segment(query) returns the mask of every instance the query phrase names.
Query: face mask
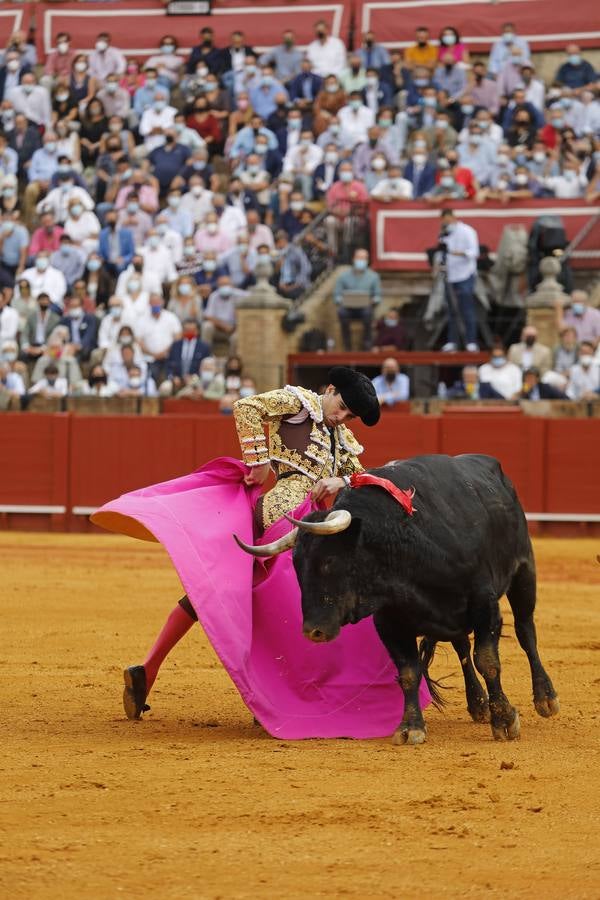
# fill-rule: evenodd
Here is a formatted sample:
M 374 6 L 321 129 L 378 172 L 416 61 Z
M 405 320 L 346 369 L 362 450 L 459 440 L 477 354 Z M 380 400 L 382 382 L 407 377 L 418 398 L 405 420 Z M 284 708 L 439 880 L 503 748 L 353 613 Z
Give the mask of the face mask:
M 302 201 L 292 201 L 290 204 L 290 209 L 291 207 L 292 211 L 299 212 L 303 210 L 304 208 L 304 202 Z
M 239 393 L 241 398 L 250 397 L 248 396 L 253 396 L 255 393 L 254 389 L 248 386 L 245 386 L 240 388 Z
M 456 37 L 452 34 L 442 35 L 442 43 L 446 46 L 452 46 L 456 44 Z
M 564 178 L 568 181 L 572 181 L 576 179 L 577 175 L 576 171 L 570 170 L 565 170 L 563 174 Z
M 356 100 L 351 100 L 349 105 L 354 111 L 358 111 L 361 108 L 362 104 L 361 100 L 355 99 Z
M 516 175 L 515 180 L 517 184 L 523 186 L 527 184 L 528 184 L 529 179 L 528 175 L 523 173 L 520 173 Z
M 2 196 L 6 198 L 11 198 L 16 195 L 14 194 L 16 193 L 14 189 L 10 188 L 4 188 L 2 191 Z
M 302 123 L 301 119 L 295 118 L 293 119 L 289 119 L 288 122 L 288 127 L 293 130 L 300 130 Z
M 368 265 L 368 261 L 364 259 L 360 258 L 354 260 L 353 264 L 355 269 L 359 271 L 365 271 Z
M 83 315 L 83 309 L 79 307 L 77 308 L 73 308 L 69 310 L 69 317 L 73 319 L 78 319 L 82 317 Z
M 114 306 L 109 307 L 109 315 L 116 319 L 120 318 L 122 312 L 122 308 L 119 306 L 114 305 Z
M 56 143 L 54 142 L 49 142 L 45 144 L 45 148 L 46 152 L 50 154 L 54 154 L 56 151 Z
M 443 187 L 450 188 L 454 186 L 455 182 L 453 176 L 446 176 L 441 177 L 440 183 Z
M 172 44 L 165 44 L 161 45 L 161 51 L 166 54 L 171 54 L 175 52 L 175 46 Z
M 249 165 L 247 168 L 247 172 L 251 175 L 253 176 L 257 175 L 261 168 L 257 165 Z
M 270 75 L 266 75 L 262 77 L 261 81 L 261 85 L 265 87 L 270 87 L 273 83 L 273 79 Z
M 203 387 L 207 387 L 211 383 L 215 376 L 215 371 L 206 370 L 201 372 L 200 376 Z
M 194 170 L 199 171 L 203 171 L 206 167 L 206 161 L 200 160 L 196 160 L 198 161 L 194 161 L 192 166 Z
M 339 176 L 341 181 L 345 183 L 350 183 L 353 179 L 353 174 L 351 171 L 345 170 L 341 172 L 340 172 Z
M 206 224 L 206 229 L 209 234 L 214 234 L 217 232 L 218 228 L 218 224 L 214 222 L 210 222 Z
M 45 302 L 43 302 L 38 304 L 40 311 L 44 312 L 48 310 L 49 307 L 49 303 Z
M 60 41 L 57 45 L 57 49 L 59 53 L 64 54 L 68 52 L 69 48 L 69 43 L 65 41 Z
M 49 387 L 54 387 L 54 386 L 56 382 L 56 376 L 47 376 L 46 379 L 47 383 Z
M 6 221 L 2 223 L 2 231 L 7 234 L 11 234 L 14 229 L 14 222 L 10 221 Z
M 227 390 L 235 390 L 233 391 L 239 390 L 241 384 L 241 380 L 239 376 L 231 375 L 226 378 L 226 386 Z
M 497 188 L 501 191 L 502 191 L 506 190 L 508 186 L 508 182 L 504 179 L 499 179 L 497 183 Z
M 372 160 L 372 168 L 376 171 L 380 171 L 386 168 L 386 160 L 379 158 Z
M 119 343 L 123 346 L 129 346 L 133 344 L 133 336 L 129 335 L 122 335 L 119 339 Z
M 115 82 L 107 82 L 106 87 L 106 89 L 109 94 L 113 94 L 117 92 L 118 84 Z
M 215 271 L 217 265 L 215 260 L 214 260 L 208 259 L 210 260 L 205 260 L 203 263 L 203 269 L 207 272 L 211 272 Z
M 101 40 L 96 41 L 95 46 L 95 47 L 98 52 L 103 52 L 107 50 L 108 44 L 106 41 L 101 39 Z
M 474 145 L 476 145 L 476 146 L 480 144 L 482 139 L 480 134 L 471 134 L 469 138 L 469 142 Z
M 128 213 L 133 214 L 137 213 L 139 209 L 139 207 L 138 203 L 134 202 L 131 202 L 127 203 L 127 209 Z
M 154 77 L 149 77 L 147 78 L 146 79 L 145 86 L 152 89 L 156 86 L 158 80 Z
M 325 161 L 330 164 L 336 164 L 338 160 L 338 155 L 336 152 L 328 151 L 330 152 L 325 153 Z
M 82 73 L 86 71 L 87 69 L 87 63 L 83 61 L 82 61 L 75 63 L 74 67 L 77 72 Z
M 327 92 L 332 93 L 334 93 L 338 91 L 338 87 L 337 83 L 328 83 L 325 88 Z
M 49 263 L 48 259 L 46 257 L 37 259 L 35 263 L 37 270 L 41 272 L 45 271 L 48 267 Z
M 585 307 L 584 303 L 574 302 L 571 307 L 573 314 L 577 316 L 583 316 L 585 311 Z
M 480 120 L 478 123 L 480 128 L 485 131 L 489 129 L 490 123 L 489 121 L 485 120 Z
M 90 272 L 94 272 L 98 271 L 101 267 L 101 260 L 92 258 L 87 263 L 87 267 Z
M 9 352 L 4 352 L 3 356 L 5 361 L 8 362 L 12 362 L 16 361 L 17 357 L 17 353 L 11 352 L 13 351 L 7 351 Z
M 504 43 L 509 44 L 513 42 L 514 38 L 514 33 L 510 32 L 505 32 L 502 36 L 502 41 L 503 39 Z
M 391 317 L 385 317 L 384 320 L 384 324 L 389 328 L 394 328 L 398 324 L 395 318 Z
M 160 239 L 158 235 L 151 235 L 148 239 L 148 244 L 151 248 L 156 249 L 159 245 L 160 243 Z
M 131 293 L 136 293 L 140 288 L 140 283 L 139 279 L 129 279 L 127 283 L 128 289 Z
M 232 290 L 231 286 L 227 285 L 223 285 L 219 287 L 219 292 L 220 296 L 224 298 L 228 298 L 231 296 Z
M 445 120 L 436 120 L 435 125 L 436 128 L 440 130 L 446 130 L 448 127 L 448 122 Z
M 435 97 L 427 96 L 428 97 L 424 97 L 422 101 L 425 106 L 432 108 L 436 106 L 437 106 L 437 101 Z
M 117 133 L 121 131 L 122 130 L 122 126 L 120 124 L 116 123 L 111 123 L 109 126 L 109 131 L 112 133 Z
M 419 139 L 414 141 L 414 148 L 416 149 L 425 150 L 427 146 L 426 141 Z
M 31 94 L 33 90 L 34 86 L 33 84 L 28 83 L 22 85 L 23 91 L 27 94 Z
M 162 309 L 162 305 L 160 304 L 151 304 L 150 308 L 152 313 L 155 315 L 159 315 Z
M 564 123 L 564 120 L 561 116 L 560 118 L 556 117 L 556 118 L 552 119 L 552 124 L 555 129 L 561 129 Z
M 194 246 L 186 245 L 183 249 L 184 256 L 189 257 L 190 257 L 194 256 L 196 252 Z
M 534 335 L 529 335 L 524 338 L 524 342 L 527 347 L 531 347 L 535 344 L 536 338 Z
M 498 368 L 503 366 L 505 362 L 505 357 L 501 356 L 491 357 L 491 362 L 492 366 Z
M 535 152 L 533 155 L 533 160 L 537 163 L 541 163 L 545 162 L 546 158 L 546 154 L 543 152 Z
M 241 243 L 238 245 L 240 253 L 245 254 L 248 252 L 248 243 L 244 242 L 245 243 Z
M 160 236 L 164 236 L 167 233 L 168 229 L 168 225 L 165 223 L 160 223 L 157 227 L 157 231 Z
M 429 85 L 429 79 L 419 78 L 415 78 L 414 81 L 415 86 L 420 87 L 425 87 Z
M 16 60 L 11 60 L 6 64 L 8 70 L 13 72 L 18 70 L 19 66 L 19 61 L 15 59 Z
M 579 66 L 581 63 L 582 59 L 580 55 L 578 54 L 573 54 L 568 57 L 569 63 L 573 66 Z
M 392 122 L 388 119 L 379 119 L 378 122 L 379 127 L 385 129 L 391 126 Z
M 179 206 L 180 202 L 180 197 L 177 195 L 173 195 L 168 197 L 168 203 L 170 207 L 175 209 Z
M 300 141 L 300 145 L 304 147 L 308 147 L 312 145 L 312 140 L 307 138 L 302 138 Z
M 140 376 L 131 376 L 129 379 L 129 387 L 133 389 L 138 389 L 142 385 L 142 380 Z
M 568 97 L 565 97 L 561 98 L 560 103 L 561 107 L 565 109 L 569 109 L 572 105 L 572 99 Z
M 474 106 L 470 104 L 466 104 L 461 106 L 461 110 L 464 115 L 468 116 L 472 114 L 474 109 Z
M 68 174 L 70 171 L 70 166 L 62 164 L 57 165 L 57 172 L 60 174 Z
M 192 286 L 188 283 L 182 283 L 179 287 L 179 293 L 183 296 L 187 296 L 191 295 L 192 291 Z
M 154 102 L 153 106 L 156 112 L 160 112 L 164 110 L 166 106 L 166 102 L 164 101 L 158 100 Z
M 426 156 L 422 154 L 416 154 L 412 157 L 414 165 L 420 166 L 424 165 L 426 162 Z
M 83 210 L 83 206 L 80 204 L 76 204 L 71 207 L 71 215 L 75 217 L 77 217 L 81 214 Z
M 377 87 L 379 82 L 378 83 L 378 78 L 370 76 L 366 78 L 366 84 L 370 87 Z

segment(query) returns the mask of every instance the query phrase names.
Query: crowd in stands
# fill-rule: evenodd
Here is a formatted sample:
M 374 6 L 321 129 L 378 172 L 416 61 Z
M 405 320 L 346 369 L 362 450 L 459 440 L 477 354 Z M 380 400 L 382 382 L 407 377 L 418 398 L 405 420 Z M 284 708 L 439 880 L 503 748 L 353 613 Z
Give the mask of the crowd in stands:
M 204 26 L 190 55 L 183 56 L 174 37 L 166 33 L 145 63 L 125 57 L 106 32 L 98 33 L 93 51 L 82 54 L 73 35 L 58 33 L 55 48 L 43 62 L 22 32 L 14 32 L 0 60 L 0 394 L 211 395 L 230 398 L 252 390 L 252 379 L 243 379 L 236 353 L 236 308 L 260 277 L 268 278 L 275 290 L 293 302 L 303 296 L 329 260 L 339 258 L 349 226 L 372 197 L 383 201 L 424 198 L 428 201 L 541 197 L 600 198 L 600 76 L 573 43 L 550 85 L 537 77 L 528 44 L 508 22 L 493 45 L 489 61 L 473 57 L 455 28 L 448 26 L 434 43 L 427 28 L 417 28 L 415 43 L 403 52 L 388 52 L 369 31 L 353 52 L 319 20 L 312 42 L 301 51 L 291 30 L 283 33 L 281 44 L 261 54 L 249 46 L 242 31 L 233 31 L 227 46 L 216 46 L 212 28 Z M 377 303 L 378 281 L 366 251 L 358 251 L 346 279 Z M 590 384 L 584 359 L 597 353 L 598 333 L 589 355 L 585 336 L 577 332 L 581 377 L 570 374 L 566 393 L 584 395 Z M 402 331 L 396 311 L 389 311 L 377 324 L 376 345 L 387 346 L 386 334 Z M 504 396 L 526 389 L 516 377 L 500 390 L 496 383 L 508 360 L 495 364 L 490 384 Z M 394 391 L 404 395 L 407 385 L 396 371 Z M 340 308 L 344 344 L 349 342 L 349 324 Z M 324 214 L 321 228 L 308 228 L 321 210 Z M 536 368 L 526 351 L 526 369 Z

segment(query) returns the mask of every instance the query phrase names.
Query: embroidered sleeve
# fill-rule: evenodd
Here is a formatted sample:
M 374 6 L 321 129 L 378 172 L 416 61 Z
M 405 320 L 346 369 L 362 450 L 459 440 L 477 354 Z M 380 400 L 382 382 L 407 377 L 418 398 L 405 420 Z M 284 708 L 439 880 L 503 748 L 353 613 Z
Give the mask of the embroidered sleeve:
M 268 448 L 264 427 L 270 420 L 296 414 L 303 408 L 301 401 L 291 393 L 285 390 L 281 389 L 241 399 L 234 404 L 233 412 L 241 448 L 243 461 L 250 466 L 261 465 L 270 461 Z
M 365 471 L 358 457 L 365 450 L 359 443 L 351 431 L 346 426 L 342 425 L 338 427 L 339 459 L 336 474 L 341 477 L 355 473 Z

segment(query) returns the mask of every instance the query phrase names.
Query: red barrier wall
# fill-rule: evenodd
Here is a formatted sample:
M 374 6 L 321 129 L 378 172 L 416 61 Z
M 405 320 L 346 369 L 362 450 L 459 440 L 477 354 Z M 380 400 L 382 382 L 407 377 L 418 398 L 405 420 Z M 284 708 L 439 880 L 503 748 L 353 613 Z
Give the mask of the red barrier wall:
M 379 270 L 428 270 L 429 266 L 425 250 L 437 244 L 440 228 L 440 213 L 445 204 L 434 205 L 417 201 L 384 203 L 372 202 L 370 206 L 372 265 Z M 541 215 L 556 214 L 562 217 L 568 239 L 572 240 L 589 220 L 598 213 L 598 206 L 588 204 L 580 200 L 516 200 L 506 204 L 494 202 L 479 204 L 464 201 L 451 204 L 459 217 L 476 229 L 481 244 L 486 244 L 493 252 L 497 249 L 504 227 L 509 224 L 523 225 L 529 231 L 534 221 Z M 595 226 L 572 254 L 573 267 L 600 268 L 600 252 L 599 245 L 600 225 Z
M 223 455 L 240 456 L 233 421 L 227 416 L 93 417 L 66 415 L 2 414 L 0 422 L 0 527 L 76 528 L 87 527 L 85 518 L 71 514 L 74 507 L 94 508 L 120 493 L 188 473 L 212 458 Z M 403 458 L 423 453 L 447 453 L 482 452 L 497 456 L 513 481 L 527 512 L 600 514 L 600 480 L 597 476 L 597 461 L 600 444 L 600 419 L 578 420 L 558 420 L 487 413 L 444 416 L 413 416 L 400 413 L 383 417 L 378 427 L 369 429 L 359 424 L 353 429 L 366 448 L 363 460 L 367 466 L 377 466 L 395 458 Z M 63 506 L 66 513 L 41 516 L 2 514 L 1 507 L 6 505 Z

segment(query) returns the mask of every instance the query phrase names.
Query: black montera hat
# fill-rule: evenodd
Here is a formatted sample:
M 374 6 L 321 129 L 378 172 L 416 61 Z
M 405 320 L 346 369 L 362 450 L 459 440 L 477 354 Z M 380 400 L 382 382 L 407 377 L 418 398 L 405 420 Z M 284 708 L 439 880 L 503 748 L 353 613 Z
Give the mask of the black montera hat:
M 380 417 L 380 406 L 374 386 L 367 376 L 348 367 L 342 366 L 335 366 L 328 372 L 328 381 L 338 389 L 344 402 L 351 412 L 362 420 L 365 425 L 370 426 L 376 425 Z

